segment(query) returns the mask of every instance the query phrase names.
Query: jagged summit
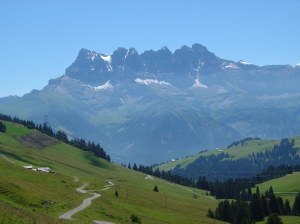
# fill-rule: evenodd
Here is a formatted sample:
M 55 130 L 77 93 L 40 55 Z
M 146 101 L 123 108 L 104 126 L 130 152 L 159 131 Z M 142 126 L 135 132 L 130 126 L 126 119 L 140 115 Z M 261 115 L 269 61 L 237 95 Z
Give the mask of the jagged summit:
M 98 53 L 85 49 L 81 49 L 76 59 L 72 65 L 66 69 L 65 74 L 69 77 L 88 82 L 103 82 L 109 76 L 116 77 L 141 74 L 141 73 L 158 74 L 163 75 L 168 74 L 179 75 L 190 74 L 188 73 L 196 75 L 195 70 L 199 73 L 201 70 L 205 73 L 219 71 L 221 65 L 224 60 L 217 57 L 212 53 L 207 50 L 207 48 L 199 44 L 194 44 L 191 48 L 185 45 L 178 49 L 173 53 L 165 46 L 156 51 L 152 50 L 149 50 L 139 54 L 137 50 L 133 47 L 128 49 L 123 48 L 119 48 L 109 55 Z
M 75 60 L 66 70 L 65 75 L 51 80 L 43 90 L 35 90 L 19 98 L 0 99 L 0 108 L 2 113 L 10 114 L 43 123 L 45 114 L 51 116 L 57 128 L 62 127 L 70 133 L 75 133 L 88 139 L 96 139 L 105 147 L 116 161 L 123 162 L 140 162 L 144 164 L 150 164 L 207 150 L 226 145 L 245 136 L 255 136 L 272 139 L 300 135 L 299 104 L 300 66 L 274 65 L 260 67 L 241 60 L 237 62 L 220 58 L 210 51 L 205 46 L 195 43 L 191 47 L 184 45 L 172 53 L 166 46 L 156 50 L 148 50 L 144 52 L 139 52 L 133 47 L 128 49 L 120 47 L 108 55 L 82 48 Z

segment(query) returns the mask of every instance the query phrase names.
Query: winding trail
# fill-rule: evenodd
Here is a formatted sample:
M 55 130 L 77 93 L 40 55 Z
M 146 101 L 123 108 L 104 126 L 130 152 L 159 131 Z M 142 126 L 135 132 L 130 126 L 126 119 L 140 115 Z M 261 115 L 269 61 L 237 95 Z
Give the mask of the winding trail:
M 4 155 L 1 153 L 0 152 L 1 157 L 5 160 L 13 164 L 17 164 L 15 162 L 9 159 Z
M 82 201 L 84 202 L 79 206 L 70 211 L 67 212 L 60 216 L 59 215 L 59 219 L 66 219 L 73 220 L 75 219 L 71 218 L 74 214 L 84 209 L 90 205 L 92 200 L 93 200 L 101 196 L 100 194 L 94 193 L 89 193 L 95 196 L 93 196 Z M 88 186 L 87 182 L 86 184 L 85 182 L 84 185 L 76 189 L 78 192 L 83 193 L 88 193 L 84 188 Z
M 100 194 L 96 193 L 91 193 L 90 191 L 86 190 L 83 189 L 88 186 L 88 183 L 84 183 L 84 185 L 76 189 L 78 192 L 83 193 L 88 193 L 93 195 L 92 197 L 85 199 L 81 205 L 59 216 L 59 219 L 64 219 L 73 220 L 77 220 L 72 218 L 73 215 L 78 212 L 81 211 L 90 205 L 92 200 L 93 200 L 101 196 Z M 104 188 L 97 191 L 109 190 L 108 189 L 115 184 L 109 181 L 109 185 L 104 186 Z M 96 224 L 112 224 L 111 222 L 107 222 L 103 221 L 93 220 Z M 76 180 L 78 181 L 78 177 Z

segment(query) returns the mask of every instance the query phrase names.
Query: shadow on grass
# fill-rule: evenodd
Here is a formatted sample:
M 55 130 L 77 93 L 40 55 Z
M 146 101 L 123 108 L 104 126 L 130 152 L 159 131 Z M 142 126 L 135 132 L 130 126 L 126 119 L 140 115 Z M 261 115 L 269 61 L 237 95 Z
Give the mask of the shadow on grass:
M 85 153 L 84 156 L 84 158 L 88 160 L 91 166 L 92 165 L 98 167 L 107 169 L 111 169 L 111 168 L 107 163 L 107 162 L 101 159 L 96 157 L 90 153 Z
M 8 156 L 16 160 L 24 162 L 30 164 L 38 166 L 38 164 L 36 164 L 31 161 L 29 161 L 20 156 L 13 153 L 12 153 L 5 151 L 4 151 L 0 149 L 0 153 L 1 153 L 6 156 Z

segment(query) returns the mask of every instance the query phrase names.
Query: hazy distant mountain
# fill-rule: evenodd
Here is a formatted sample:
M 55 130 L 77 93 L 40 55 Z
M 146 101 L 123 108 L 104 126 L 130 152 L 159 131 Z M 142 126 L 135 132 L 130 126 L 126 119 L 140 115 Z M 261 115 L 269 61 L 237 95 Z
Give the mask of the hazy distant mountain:
M 15 95 L 11 95 L 9 96 L 0 98 L 0 106 L 3 106 L 12 102 L 19 98 L 19 97 Z
M 194 44 L 191 48 L 184 46 L 172 53 L 168 48 L 164 47 L 157 51 L 150 50 L 140 54 L 133 48 L 128 49 L 119 48 L 110 55 L 103 54 L 83 49 L 79 53 L 75 61 L 66 70 L 65 75 L 49 81 L 48 85 L 41 91 L 33 91 L 16 100 L 6 104 L 0 104 L 0 112 L 18 116 L 24 119 L 31 119 L 37 122 L 44 122 L 45 116 L 53 127 L 66 130 L 73 137 L 83 136 L 88 140 L 94 140 L 100 143 L 116 162 L 132 162 L 148 164 L 168 160 L 175 157 L 181 157 L 204 150 L 226 145 L 245 136 L 254 136 L 264 138 L 281 138 L 300 134 L 300 109 L 299 98 L 300 66 L 281 65 L 267 66 L 260 67 L 244 61 L 235 62 L 219 58 L 200 44 Z

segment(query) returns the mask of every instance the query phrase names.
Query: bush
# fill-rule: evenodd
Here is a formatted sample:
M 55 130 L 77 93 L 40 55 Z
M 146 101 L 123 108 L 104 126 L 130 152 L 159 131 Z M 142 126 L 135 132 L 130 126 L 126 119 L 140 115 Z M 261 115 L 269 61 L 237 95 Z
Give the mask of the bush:
M 136 215 L 132 214 L 130 217 L 132 223 L 137 223 L 141 224 L 141 219 Z

